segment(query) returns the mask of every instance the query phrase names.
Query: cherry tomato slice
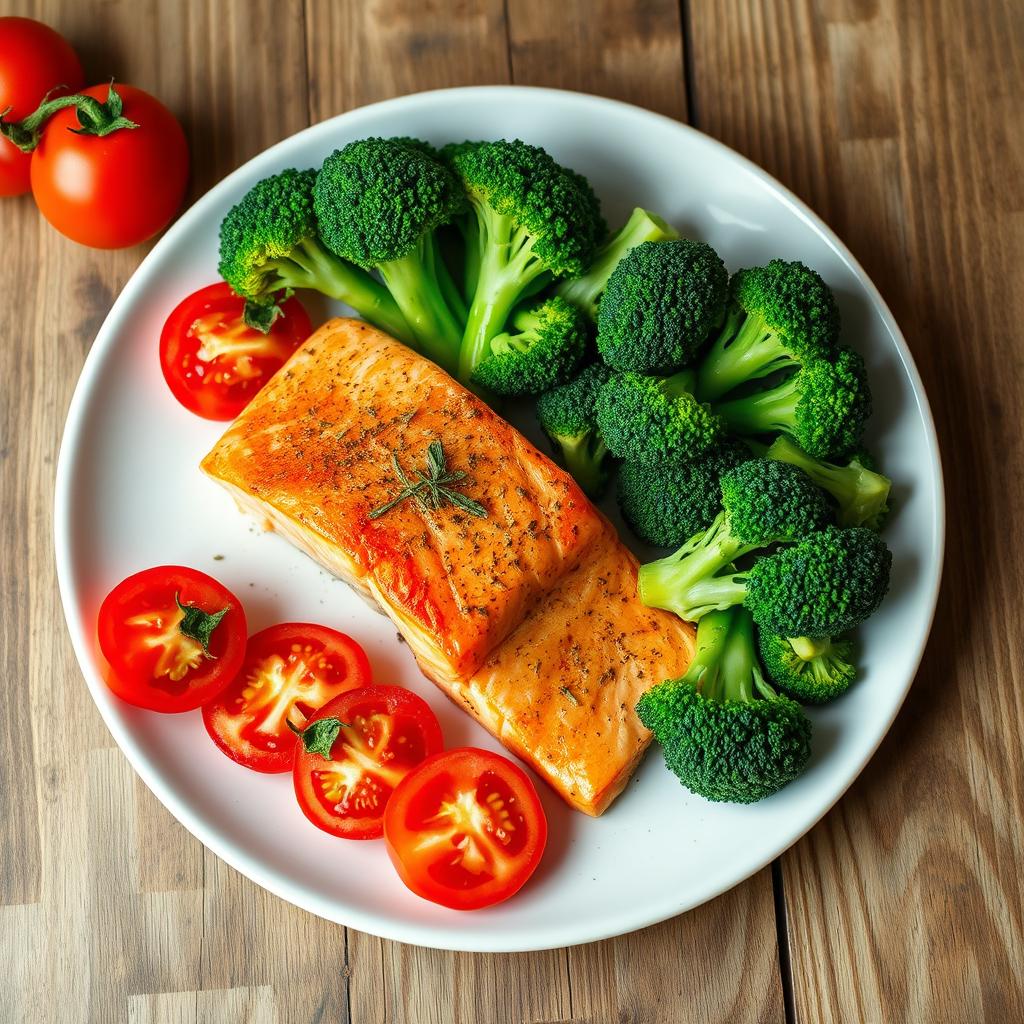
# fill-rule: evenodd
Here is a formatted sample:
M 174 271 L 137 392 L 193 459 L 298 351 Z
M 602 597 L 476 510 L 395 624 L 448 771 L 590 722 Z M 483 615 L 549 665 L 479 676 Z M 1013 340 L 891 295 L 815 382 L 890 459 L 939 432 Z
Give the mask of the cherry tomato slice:
M 453 909 L 470 910 L 493 905 L 514 895 L 535 871 L 543 853 L 547 836 L 547 821 L 535 789 L 525 771 L 503 756 L 478 748 L 461 748 L 441 753 L 424 761 L 401 782 L 387 806 L 384 821 L 384 834 L 390 858 L 406 886 L 420 897 Z
M 101 650 L 108 663 L 107 682 L 113 692 L 128 703 L 155 711 L 175 713 L 193 710 L 212 698 L 238 674 L 245 652 L 246 618 L 239 600 L 217 580 L 197 570 L 180 566 L 159 566 L 134 574 L 118 584 L 102 602 L 98 619 L 98 637 Z M 211 626 L 210 617 L 224 611 L 223 616 L 211 628 L 205 650 L 201 635 L 201 625 Z
M 312 331 L 310 318 L 297 298 L 290 298 L 281 304 L 282 313 L 266 335 L 247 326 L 242 319 L 244 300 L 234 294 L 228 285 L 222 282 L 203 288 L 188 296 L 172 311 L 163 328 L 160 341 L 160 357 L 163 374 L 173 394 L 184 407 L 208 420 L 233 420 Z
M 319 624 L 285 623 L 269 627 L 249 638 L 243 667 L 233 682 L 202 710 L 204 723 L 215 743 L 228 757 L 251 769 L 268 774 L 291 770 L 297 739 L 288 722 L 301 729 L 313 713 L 334 698 L 347 691 L 367 686 L 371 682 L 372 670 L 364 651 L 353 638 Z
M 437 718 L 423 699 L 402 687 L 382 685 L 351 691 L 331 701 L 312 716 L 310 724 L 333 718 L 343 724 L 330 747 L 330 759 L 307 749 L 309 732 L 295 750 L 294 783 L 297 800 L 309 820 L 325 831 L 345 839 L 377 839 L 383 834 L 383 815 L 390 796 L 409 771 L 427 757 L 443 749 L 443 739 Z

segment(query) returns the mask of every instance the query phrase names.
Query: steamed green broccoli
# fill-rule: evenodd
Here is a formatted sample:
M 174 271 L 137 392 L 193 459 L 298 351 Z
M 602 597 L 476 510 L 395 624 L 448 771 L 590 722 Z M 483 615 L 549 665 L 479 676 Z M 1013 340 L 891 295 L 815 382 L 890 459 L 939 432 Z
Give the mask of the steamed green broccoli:
M 799 541 L 832 521 L 826 497 L 800 470 L 787 464 L 765 459 L 752 459 L 721 475 L 722 509 L 706 532 L 697 534 L 673 554 L 642 566 L 639 573 L 639 595 L 642 603 L 672 611 L 686 619 L 697 622 L 706 612 L 745 602 L 749 578 L 766 559 L 757 563 L 749 573 L 736 573 L 731 567 L 735 559 L 778 543 Z M 790 636 L 807 631 L 795 630 Z
M 720 324 L 725 308 L 729 277 L 720 256 L 704 242 L 681 238 L 659 242 L 645 242 L 630 250 L 612 271 L 598 309 L 598 347 L 604 361 L 616 370 L 650 374 L 670 374 L 689 364 L 711 330 Z
M 774 387 L 712 406 L 728 428 L 741 435 L 769 433 L 788 433 L 812 456 L 823 458 L 855 448 L 859 444 L 865 423 L 871 412 L 871 393 L 862 358 L 850 348 L 841 347 L 834 362 L 822 359 L 810 359 L 795 373 Z
M 587 366 L 572 380 L 541 395 L 537 402 L 536 411 L 541 426 L 560 452 L 569 472 L 587 495 L 595 499 L 605 491 L 610 475 L 610 456 L 601 436 L 594 413 L 597 394 L 610 375 L 610 370 L 602 364 L 596 363 Z
M 377 269 L 408 324 L 417 348 L 444 368 L 453 371 L 457 365 L 463 326 L 445 299 L 447 270 L 438 251 L 434 230 L 451 221 L 465 209 L 465 197 L 458 181 L 445 164 L 433 156 L 430 146 L 415 140 L 370 138 L 352 142 L 328 156 L 315 179 L 314 204 L 322 241 L 332 252 L 368 270 Z
M 775 259 L 765 266 L 737 271 L 730 283 L 730 301 L 724 326 L 697 368 L 696 394 L 704 401 L 714 402 L 744 383 L 768 376 L 780 370 L 795 369 L 810 359 L 832 359 L 839 333 L 839 314 L 832 292 L 818 274 L 801 263 Z
M 626 224 L 599 247 L 593 261 L 583 275 L 560 282 L 556 289 L 556 293 L 584 311 L 592 322 L 596 322 L 598 306 L 612 272 L 627 252 L 644 242 L 655 242 L 678 238 L 678 232 L 653 212 L 638 207 L 634 209 Z
M 507 330 L 490 340 L 490 354 L 477 366 L 471 381 L 495 394 L 510 397 L 539 394 L 563 382 L 572 375 L 583 357 L 587 339 L 584 315 L 566 300 L 555 296 L 532 308 L 524 309 L 513 314 L 511 321 L 512 331 Z
M 458 365 L 459 379 L 468 383 L 481 362 L 487 357 L 491 340 L 503 331 L 512 309 L 554 278 L 580 275 L 589 264 L 606 231 L 598 200 L 584 177 L 556 163 L 546 151 L 518 140 L 489 142 L 469 142 L 445 147 L 444 154 L 465 187 L 471 210 L 467 224 L 467 283 L 471 289 L 471 300 Z
M 667 378 L 653 377 L 631 372 L 614 373 L 598 395 L 596 416 L 606 445 L 615 455 L 626 460 L 646 464 L 681 463 L 699 458 L 722 437 L 722 422 L 705 406 L 692 396 L 693 371 L 683 371 Z
M 838 507 L 837 521 L 840 526 L 865 526 L 877 530 L 881 528 L 889 512 L 888 499 L 891 483 L 888 478 L 874 471 L 865 452 L 856 452 L 843 466 L 813 458 L 787 435 L 780 435 L 766 451 L 766 457 L 790 463 L 800 468 L 820 487 L 832 496 Z
M 807 637 L 788 638 L 763 629 L 758 631 L 758 645 L 764 669 L 771 681 L 788 696 L 803 703 L 822 704 L 832 700 L 844 693 L 854 680 L 856 673 L 852 660 L 853 643 L 828 638 L 814 639 Z
M 663 748 L 666 764 L 687 789 L 712 801 L 750 803 L 772 795 L 804 772 L 811 754 L 811 723 L 797 702 L 776 693 L 763 677 L 755 654 L 750 613 L 740 608 L 711 612 L 701 619 L 697 632 L 695 657 L 682 678 L 665 681 L 644 693 L 635 708 L 642 723 L 653 732 Z
M 408 325 L 386 289 L 364 271 L 326 251 L 319 239 L 313 197 L 316 171 L 288 169 L 256 183 L 228 213 L 220 225 L 219 273 L 238 295 L 246 299 L 246 321 L 266 332 L 277 313 L 277 302 L 299 288 L 310 288 L 352 306 L 368 321 L 406 342 L 411 337 Z
M 625 462 L 620 466 L 617 478 L 617 498 L 622 515 L 637 536 L 651 544 L 663 547 L 677 547 L 696 534 L 707 529 L 721 510 L 721 475 L 752 456 L 742 443 L 725 438 L 701 458 L 680 464 L 664 463 L 659 465 Z

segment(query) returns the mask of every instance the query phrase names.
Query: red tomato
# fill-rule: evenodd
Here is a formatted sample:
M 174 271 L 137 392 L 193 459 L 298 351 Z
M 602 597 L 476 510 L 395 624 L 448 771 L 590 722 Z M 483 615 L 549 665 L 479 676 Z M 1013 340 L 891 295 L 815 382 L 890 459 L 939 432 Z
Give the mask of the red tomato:
M 246 326 L 242 318 L 244 300 L 235 295 L 227 284 L 221 282 L 201 289 L 188 296 L 172 311 L 163 328 L 160 341 L 160 358 L 164 376 L 172 392 L 183 406 L 196 414 L 211 420 L 233 420 L 312 331 L 310 317 L 296 297 L 281 303 L 282 312 L 266 335 Z
M 54 96 L 76 91 L 84 84 L 80 62 L 74 51 L 64 38 L 47 25 L 27 18 L 9 16 L 0 18 L 0 113 L 8 107 L 7 120 L 19 120 L 31 114 L 39 105 L 48 92 L 59 86 Z M 5 138 L 0 137 L 0 195 L 17 195 L 30 191 L 31 154 L 22 152 Z
M 243 668 L 232 683 L 203 709 L 203 720 L 209 734 L 226 755 L 246 767 L 265 773 L 287 772 L 292 768 L 297 738 L 287 724 L 302 728 L 314 711 L 342 693 L 369 685 L 371 681 L 371 666 L 362 648 L 349 636 L 318 624 L 286 623 L 270 627 L 249 638 Z
M 108 663 L 107 683 L 116 695 L 133 705 L 161 712 L 181 712 L 193 709 L 214 697 L 238 674 L 245 653 L 246 617 L 239 600 L 218 581 L 197 570 L 179 566 L 161 566 L 145 570 L 125 579 L 107 595 L 99 611 L 98 636 L 101 650 Z
M 113 85 L 123 102 L 123 116 L 137 124 L 136 128 L 123 128 L 101 137 L 74 133 L 81 127 L 75 108 L 60 110 L 47 121 L 40 143 L 31 155 L 31 189 L 41 212 L 58 231 L 75 241 L 95 248 L 119 248 L 134 245 L 149 238 L 167 226 L 183 200 L 188 176 L 188 146 L 182 128 L 170 111 L 151 95 L 130 85 Z M 101 102 L 107 101 L 109 86 L 104 84 L 80 91 Z
M 372 686 L 340 695 L 313 715 L 295 752 L 294 783 L 297 799 L 306 816 L 321 829 L 339 837 L 353 839 L 379 838 L 383 831 L 383 814 L 393 791 L 414 766 L 444 747 L 438 720 L 424 700 L 412 692 L 397 686 Z M 330 756 L 309 750 L 317 745 Z M 327 728 L 326 735 L 317 729 Z M 334 723 L 341 723 L 336 732 Z
M 388 804 L 384 820 L 384 833 L 389 855 L 405 885 L 420 897 L 453 909 L 472 910 L 498 903 L 517 892 L 537 868 L 546 843 L 548 825 L 535 788 L 524 771 L 505 757 L 477 748 L 462 748 L 441 753 L 424 761 L 401 782 Z

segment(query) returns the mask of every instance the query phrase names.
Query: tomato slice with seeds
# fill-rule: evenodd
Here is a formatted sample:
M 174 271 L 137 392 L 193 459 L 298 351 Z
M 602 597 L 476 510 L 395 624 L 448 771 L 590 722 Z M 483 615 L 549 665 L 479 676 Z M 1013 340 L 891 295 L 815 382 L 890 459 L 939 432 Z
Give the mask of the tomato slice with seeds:
M 304 813 L 316 826 L 338 837 L 353 839 L 379 838 L 383 833 L 383 814 L 394 790 L 415 766 L 444 747 L 439 722 L 427 703 L 417 695 L 399 686 L 379 685 L 345 693 L 320 709 L 311 719 L 296 750 L 294 765 L 295 794 Z
M 453 909 L 470 910 L 493 905 L 514 895 L 534 873 L 543 853 L 547 836 L 547 822 L 535 788 L 524 771 L 508 759 L 490 751 L 474 748 L 461 748 L 441 753 L 424 761 L 402 781 L 389 802 L 384 819 L 384 833 L 389 855 L 405 885 L 420 897 Z
M 227 756 L 246 767 L 265 773 L 283 773 L 291 770 L 297 738 L 289 725 L 301 730 L 313 713 L 338 695 L 371 684 L 373 674 L 365 652 L 354 639 L 329 627 L 304 623 L 282 623 L 263 630 L 250 637 L 242 669 L 232 683 L 203 709 L 203 721 L 212 739 Z
M 160 356 L 163 374 L 173 394 L 189 410 L 204 418 L 221 421 L 234 419 L 311 332 L 311 321 L 302 304 L 293 296 L 280 304 L 281 312 L 266 335 L 248 326 L 243 321 L 244 300 L 235 294 L 226 283 L 221 282 L 201 289 L 184 299 L 170 314 L 161 333 Z
M 129 576 L 110 592 L 101 605 L 97 626 L 99 645 L 108 665 L 106 681 L 114 693 L 133 705 L 161 712 L 184 712 L 198 707 L 229 684 L 241 666 L 245 651 L 246 618 L 239 600 L 217 580 L 197 570 L 181 566 L 159 566 Z

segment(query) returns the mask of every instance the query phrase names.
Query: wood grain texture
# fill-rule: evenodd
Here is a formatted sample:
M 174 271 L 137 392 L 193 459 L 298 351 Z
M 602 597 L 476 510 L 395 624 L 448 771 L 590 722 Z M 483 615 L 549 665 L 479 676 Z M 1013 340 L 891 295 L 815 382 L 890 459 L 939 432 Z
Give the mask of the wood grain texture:
M 872 765 L 836 810 L 783 860 L 795 1013 L 801 1022 L 1024 1020 L 1022 889 L 1022 637 L 1016 599 L 1024 583 L 1024 539 L 1007 524 L 1005 508 L 1024 493 L 1022 357 L 1016 327 L 1024 313 L 1024 134 L 1018 109 L 1024 89 L 1024 9 L 1010 0 L 972 2 L 969 19 L 955 0 L 560 0 L 218 0 L 15 1 L 6 8 L 56 24 L 81 51 L 91 79 L 115 75 L 158 93 L 181 116 L 193 147 L 192 199 L 254 153 L 310 123 L 361 104 L 420 89 L 508 81 L 593 91 L 685 119 L 750 155 L 796 190 L 832 223 L 882 287 L 915 352 L 939 418 L 952 509 L 946 586 L 933 640 L 907 707 Z M 99 254 L 56 236 L 25 199 L 0 201 L 0 234 L 11 301 L 0 325 L 1 658 L 9 698 L 0 708 L 0 1022 L 347 1022 L 362 1024 L 675 1024 L 680 1021 L 773 1022 L 785 1020 L 771 876 L 767 870 L 704 908 L 641 933 L 571 950 L 509 956 L 470 956 L 407 947 L 327 924 L 276 900 L 219 861 L 179 827 L 134 776 L 93 709 L 67 641 L 56 589 L 51 537 L 52 476 L 67 403 L 95 331 L 145 249 Z
M 690 10 L 700 126 L 765 165 L 825 215 L 878 283 L 906 334 L 931 397 L 943 450 L 950 514 L 945 583 L 931 643 L 906 707 L 876 757 L 835 811 L 783 859 L 796 1002 L 799 1018 L 810 1021 L 1007 1021 L 1024 1019 L 1021 961 L 1024 947 L 1022 720 L 1024 715 L 1019 595 L 1024 584 L 1024 538 L 1012 524 L 1024 477 L 1022 346 L 1018 325 L 1024 312 L 1024 134 L 1019 106 L 1024 89 L 1024 7 L 990 0 L 964 5 L 833 0 L 783 5 L 694 3 Z

